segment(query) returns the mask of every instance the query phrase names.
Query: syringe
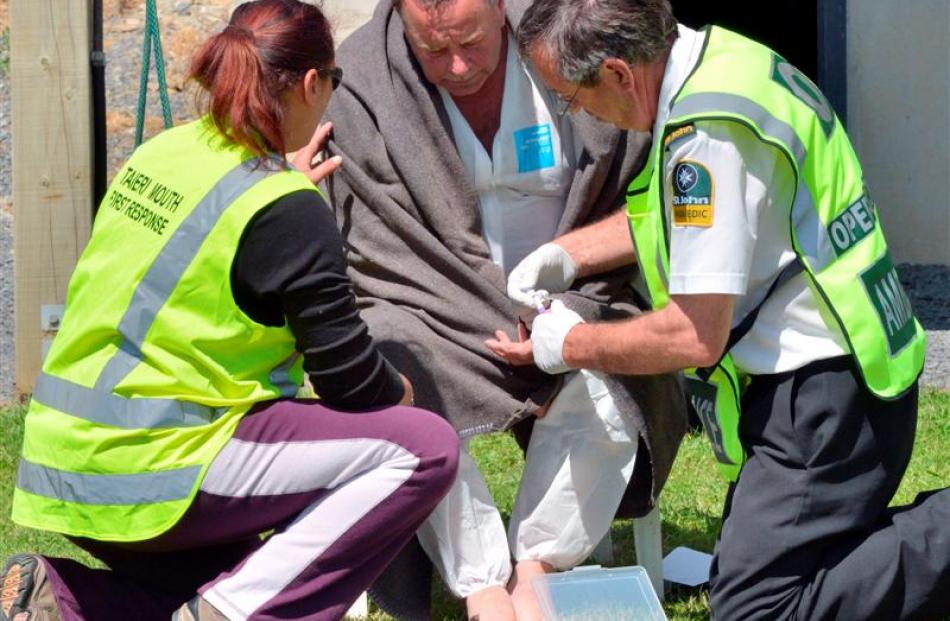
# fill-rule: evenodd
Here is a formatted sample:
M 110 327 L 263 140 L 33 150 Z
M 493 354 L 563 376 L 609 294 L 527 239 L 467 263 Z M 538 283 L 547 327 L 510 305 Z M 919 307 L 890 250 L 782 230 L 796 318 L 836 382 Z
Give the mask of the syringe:
M 537 313 L 540 314 L 546 312 L 551 307 L 552 299 L 548 291 L 541 289 L 543 290 L 536 290 L 531 294 L 532 302 Z

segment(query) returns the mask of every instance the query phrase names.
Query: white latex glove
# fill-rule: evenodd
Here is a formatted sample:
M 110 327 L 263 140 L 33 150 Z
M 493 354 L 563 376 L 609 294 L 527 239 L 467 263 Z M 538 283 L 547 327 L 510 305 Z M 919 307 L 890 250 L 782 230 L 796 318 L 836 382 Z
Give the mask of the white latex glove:
M 547 311 L 538 315 L 534 320 L 531 336 L 535 364 L 543 371 L 550 374 L 560 374 L 572 369 L 564 363 L 562 352 L 564 340 L 573 327 L 584 321 L 577 313 L 569 309 L 559 300 L 555 300 Z
M 554 243 L 546 243 L 541 246 L 524 258 L 510 273 L 507 283 L 507 292 L 510 299 L 523 306 L 533 307 L 532 293 L 537 290 L 545 290 L 551 293 L 559 293 L 567 290 L 574 281 L 577 271 L 577 266 L 566 250 Z

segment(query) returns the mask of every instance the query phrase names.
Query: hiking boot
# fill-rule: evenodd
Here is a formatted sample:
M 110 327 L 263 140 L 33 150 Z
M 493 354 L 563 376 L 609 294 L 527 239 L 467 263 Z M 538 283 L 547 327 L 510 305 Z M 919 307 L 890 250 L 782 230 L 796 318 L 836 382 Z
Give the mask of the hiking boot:
M 172 621 L 229 621 L 227 617 L 210 604 L 200 596 L 196 596 L 176 611 L 172 617 Z
M 38 555 L 20 554 L 8 558 L 0 575 L 0 621 L 61 621 L 61 616 L 48 580 L 45 566 Z

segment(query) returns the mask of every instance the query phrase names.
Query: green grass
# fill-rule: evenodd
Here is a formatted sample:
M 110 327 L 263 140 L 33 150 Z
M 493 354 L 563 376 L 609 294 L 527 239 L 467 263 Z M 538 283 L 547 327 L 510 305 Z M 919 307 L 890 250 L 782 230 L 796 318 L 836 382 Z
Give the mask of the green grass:
M 691 435 L 684 439 L 671 477 L 662 496 L 663 542 L 664 553 L 680 545 L 711 552 L 720 523 L 720 514 L 726 486 L 714 471 L 714 462 L 705 439 L 699 435 Z M 950 444 L 950 394 L 925 390 L 921 399 L 917 442 L 909 468 L 893 504 L 903 504 L 912 501 L 917 492 L 946 486 L 950 480 L 950 460 L 946 459 Z M 67 556 L 89 562 L 89 558 L 58 536 L 16 527 L 9 520 L 10 503 L 22 431 L 23 406 L 0 408 L 0 516 L 0 558 L 16 551 L 33 551 L 50 555 Z M 477 437 L 472 445 L 472 452 L 486 476 L 495 498 L 504 515 L 509 515 L 523 463 L 520 450 L 508 434 Z M 673 593 L 663 605 L 671 621 L 697 621 L 709 618 L 706 592 L 692 590 Z M 631 521 L 619 520 L 612 527 L 616 566 L 632 565 L 636 563 Z M 436 621 L 464 621 L 464 607 L 436 584 L 433 592 Z M 391 617 L 377 611 L 370 614 L 371 621 L 391 621 Z

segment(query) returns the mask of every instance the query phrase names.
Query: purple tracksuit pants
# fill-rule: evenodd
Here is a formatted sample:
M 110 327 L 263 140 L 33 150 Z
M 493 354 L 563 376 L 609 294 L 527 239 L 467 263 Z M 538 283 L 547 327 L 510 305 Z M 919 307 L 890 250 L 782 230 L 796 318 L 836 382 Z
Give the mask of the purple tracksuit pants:
M 291 400 L 261 404 L 243 419 L 234 435 L 212 464 L 190 509 L 171 530 L 152 540 L 125 545 L 77 538 L 73 541 L 106 564 L 110 569 L 91 569 L 68 559 L 44 558 L 63 621 L 103 621 L 107 620 L 168 621 L 173 611 L 199 593 L 232 621 L 247 620 L 300 619 L 323 621 L 339 619 L 411 537 L 454 482 L 458 458 L 457 433 L 442 418 L 422 410 L 399 406 L 362 413 L 336 412 L 317 401 Z

